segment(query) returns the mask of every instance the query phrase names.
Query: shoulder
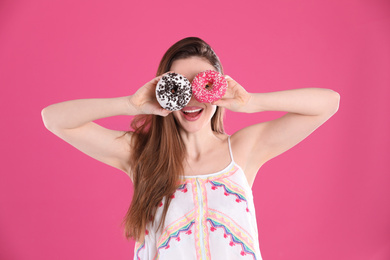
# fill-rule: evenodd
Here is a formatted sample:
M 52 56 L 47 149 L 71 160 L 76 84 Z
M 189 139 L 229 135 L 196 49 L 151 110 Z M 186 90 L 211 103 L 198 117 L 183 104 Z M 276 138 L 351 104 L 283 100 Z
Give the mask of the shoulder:
M 236 153 L 242 154 L 246 154 L 244 155 L 249 156 L 250 152 L 254 150 L 252 149 L 260 144 L 261 144 L 262 138 L 262 131 L 264 124 L 265 123 L 257 123 L 259 124 L 252 125 L 239 130 L 230 136 L 232 150 L 233 148 Z
M 229 135 L 225 133 L 219 133 L 215 132 L 215 134 L 214 132 L 215 136 L 223 142 L 227 142 L 229 137 Z
M 267 152 L 265 146 L 262 145 L 261 136 L 261 131 L 263 124 L 259 123 L 242 129 L 238 131 L 231 135 L 230 140 L 232 153 L 235 161 L 244 171 L 248 178 L 248 179 L 253 181 L 257 173 L 260 168 L 265 162 Z M 255 149 L 255 147 L 260 147 L 258 146 L 265 148 L 263 149 Z M 254 151 L 256 150 L 256 154 Z

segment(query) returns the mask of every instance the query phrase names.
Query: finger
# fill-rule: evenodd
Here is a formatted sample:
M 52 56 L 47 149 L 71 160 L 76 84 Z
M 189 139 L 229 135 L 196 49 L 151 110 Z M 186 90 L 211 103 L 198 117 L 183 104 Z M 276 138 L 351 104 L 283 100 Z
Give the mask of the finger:
M 168 115 L 173 111 L 171 111 L 161 108 L 159 111 L 159 115 L 166 117 Z
M 173 111 L 167 110 L 159 106 L 157 109 L 157 106 L 154 110 L 153 108 L 152 114 L 163 116 L 164 116 L 164 117 L 168 115 Z
M 229 85 L 231 86 L 227 88 L 225 93 L 221 99 L 226 100 L 224 99 L 234 98 L 235 94 L 235 92 L 233 88 L 232 89 L 232 85 Z
M 233 80 L 229 75 L 224 75 L 225 79 L 228 81 Z
M 211 103 L 214 105 L 215 105 L 219 106 L 224 107 L 228 106 L 229 102 L 230 101 L 220 99 Z
M 151 80 L 150 83 L 154 84 L 158 84 L 156 83 L 161 79 L 163 75 L 159 75 L 161 76 L 158 76 Z

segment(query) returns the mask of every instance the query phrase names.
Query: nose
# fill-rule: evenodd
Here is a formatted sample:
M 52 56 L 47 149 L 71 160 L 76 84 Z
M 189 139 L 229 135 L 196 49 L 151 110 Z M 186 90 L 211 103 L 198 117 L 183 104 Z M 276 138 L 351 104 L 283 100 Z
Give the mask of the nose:
M 189 106 L 199 106 L 202 104 L 196 100 L 193 94 L 192 94 L 191 98 L 188 104 L 186 105 Z

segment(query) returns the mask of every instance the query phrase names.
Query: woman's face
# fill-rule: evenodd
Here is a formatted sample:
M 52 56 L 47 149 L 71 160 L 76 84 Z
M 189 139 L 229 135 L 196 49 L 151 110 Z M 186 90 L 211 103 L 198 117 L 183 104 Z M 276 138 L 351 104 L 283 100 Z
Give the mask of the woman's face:
M 211 128 L 210 121 L 214 114 L 216 110 L 217 105 L 212 105 L 208 103 L 199 103 L 192 95 L 192 97 L 188 104 L 181 110 L 173 112 L 173 115 L 184 131 L 193 133 L 198 131 L 206 126 Z M 187 78 L 191 83 L 196 75 L 200 72 L 207 70 L 216 70 L 205 58 L 197 57 L 191 57 L 183 59 L 175 60 L 172 64 L 170 71 L 181 74 Z

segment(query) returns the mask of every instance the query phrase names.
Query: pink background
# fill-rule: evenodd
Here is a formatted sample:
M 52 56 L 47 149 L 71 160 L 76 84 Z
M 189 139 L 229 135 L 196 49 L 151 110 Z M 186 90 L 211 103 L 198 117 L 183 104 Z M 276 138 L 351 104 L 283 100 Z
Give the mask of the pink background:
M 234 78 L 250 92 L 267 92 L 308 87 L 330 88 L 341 94 L 340 110 L 328 121 L 295 147 L 265 164 L 260 170 L 253 187 L 262 256 L 264 260 L 327 259 L 382 260 L 390 259 L 390 119 L 390 2 L 385 0 L 271 1 L 170 1 L 57 1 L 45 0 L 27 1 L 1 0 L 0 5 L 0 55 L 1 117 L 0 244 L 0 259 L 133 259 L 134 241 L 125 241 L 120 223 L 131 202 L 132 183 L 124 173 L 87 156 L 49 132 L 44 126 L 41 117 L 41 110 L 51 104 L 71 99 L 119 97 L 131 94 L 154 77 L 162 55 L 176 41 L 189 36 L 198 36 L 210 44 L 220 58 L 227 74 Z M 266 112 L 255 114 L 228 113 L 225 123 L 229 135 L 244 126 L 282 116 L 283 112 Z M 95 121 L 106 127 L 119 130 L 128 130 L 131 117 L 119 116 Z

